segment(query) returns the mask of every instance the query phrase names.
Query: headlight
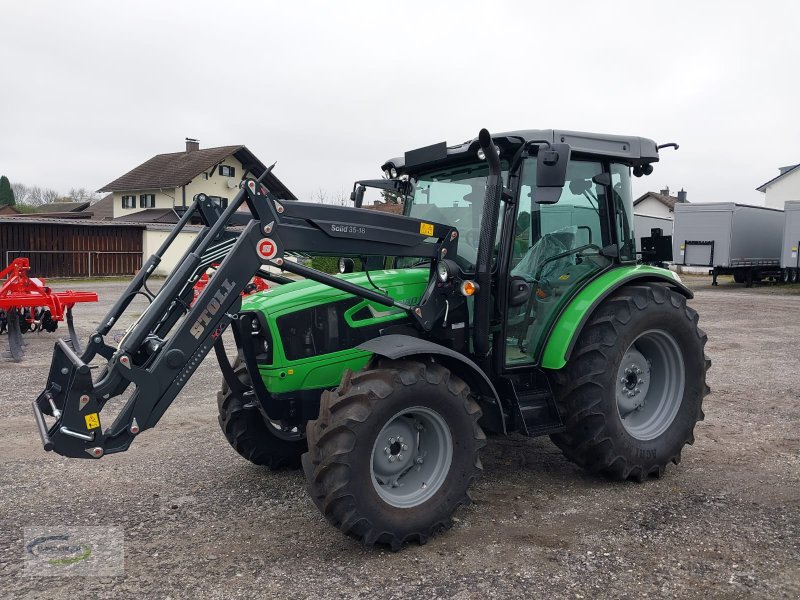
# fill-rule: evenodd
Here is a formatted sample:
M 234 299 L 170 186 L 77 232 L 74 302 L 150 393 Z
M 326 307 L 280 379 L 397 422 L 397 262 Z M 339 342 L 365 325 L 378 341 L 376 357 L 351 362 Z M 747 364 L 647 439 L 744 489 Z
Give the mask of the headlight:
M 443 283 L 444 283 L 448 280 L 450 275 L 448 267 L 446 263 L 442 259 L 437 263 L 437 267 L 436 267 L 438 279 Z

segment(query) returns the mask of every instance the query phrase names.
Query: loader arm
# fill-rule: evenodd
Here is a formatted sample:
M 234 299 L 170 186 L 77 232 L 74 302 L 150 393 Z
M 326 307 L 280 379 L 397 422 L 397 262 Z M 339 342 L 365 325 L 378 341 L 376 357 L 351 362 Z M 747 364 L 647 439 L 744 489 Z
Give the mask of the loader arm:
M 457 256 L 458 231 L 450 226 L 377 211 L 280 200 L 267 191 L 261 182 L 269 169 L 258 180 L 246 179 L 233 201 L 223 211 L 200 193 L 155 254 L 149 258 L 90 338 L 85 351 L 79 355 L 62 340 L 57 341 L 46 388 L 32 404 L 44 448 L 68 457 L 93 458 L 126 450 L 141 431 L 155 426 L 241 308 L 240 293 L 255 274 L 274 279 L 265 267 L 276 267 L 387 306 L 405 309 L 421 330 L 430 330 L 445 311 L 449 297 L 458 291 L 458 281 L 443 286 L 435 276 L 437 261 Z M 368 289 L 285 259 L 287 252 L 361 256 L 374 255 L 427 258 L 431 263 L 431 273 L 426 290 L 415 307 L 406 305 L 375 289 Z M 152 293 L 146 283 L 178 235 L 196 214 L 204 226 L 157 293 Z M 125 334 L 116 349 L 103 339 L 123 317 L 133 298 L 141 293 L 151 303 Z M 99 418 L 108 401 L 124 393 L 133 383 L 133 391 L 110 426 L 104 429 Z M 212 263 L 220 263 L 216 272 L 193 304 L 193 285 Z M 88 363 L 103 358 L 96 381 Z M 248 216 L 242 230 L 243 214 Z

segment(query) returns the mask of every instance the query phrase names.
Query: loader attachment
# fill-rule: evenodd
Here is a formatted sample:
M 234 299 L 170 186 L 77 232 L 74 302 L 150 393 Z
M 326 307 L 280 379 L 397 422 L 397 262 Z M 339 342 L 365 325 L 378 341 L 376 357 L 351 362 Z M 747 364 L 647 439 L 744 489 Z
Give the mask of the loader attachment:
M 438 260 L 456 256 L 458 230 L 449 226 L 374 211 L 280 200 L 269 193 L 261 183 L 272 167 L 258 179 L 245 179 L 237 195 L 224 210 L 200 193 L 159 248 L 145 263 L 80 352 L 74 329 L 70 328 L 71 345 L 62 339 L 56 343 L 46 388 L 33 403 L 34 416 L 45 449 L 67 457 L 92 458 L 126 450 L 138 434 L 156 424 L 232 321 L 238 319 L 242 295 L 256 275 L 275 283 L 286 283 L 286 278 L 273 275 L 265 267 L 277 267 L 384 305 L 406 310 L 422 330 L 429 330 L 448 308 L 448 299 L 458 288 L 457 284 L 442 285 L 434 274 Z M 415 306 L 406 305 L 375 289 L 368 289 L 283 258 L 285 253 L 310 251 L 317 254 L 407 256 L 429 259 L 432 271 L 426 290 Z M 156 294 L 150 291 L 146 282 L 183 228 L 198 214 L 204 226 Z M 127 330 L 115 348 L 103 340 L 123 318 L 134 296 L 145 296 L 150 304 Z M 108 403 L 125 392 L 129 394 L 112 424 L 103 425 L 101 414 Z M 269 415 L 285 410 L 276 398 L 261 399 Z M 208 268 L 217 263 L 216 273 L 205 281 L 197 295 L 195 285 Z M 245 205 L 250 211 L 245 225 L 239 208 Z M 94 361 L 101 362 L 93 379 Z M 223 365 L 222 374 L 230 374 L 229 365 Z

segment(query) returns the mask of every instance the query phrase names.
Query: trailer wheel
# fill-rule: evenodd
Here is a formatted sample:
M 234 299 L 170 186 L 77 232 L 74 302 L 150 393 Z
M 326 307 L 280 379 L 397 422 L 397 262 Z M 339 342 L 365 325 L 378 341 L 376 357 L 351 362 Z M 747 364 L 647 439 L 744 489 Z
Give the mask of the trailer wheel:
M 266 466 L 272 469 L 287 468 L 299 468 L 301 455 L 306 451 L 307 445 L 303 428 L 282 427 L 280 423 L 273 423 L 266 420 L 257 406 L 231 391 L 224 379 L 218 395 L 219 423 L 226 438 L 230 444 L 240 455 L 254 464 Z M 251 379 L 244 362 L 237 358 L 233 365 L 234 371 L 244 385 L 251 386 Z
M 791 274 L 790 269 L 782 269 L 781 272 L 780 282 L 784 284 L 787 284 L 791 282 L 792 278 Z
M 798 279 L 798 270 L 796 269 L 790 269 L 790 283 L 797 283 Z
M 679 463 L 683 447 L 694 442 L 693 431 L 697 421 L 703 419 L 702 400 L 710 391 L 706 383 L 706 372 L 711 362 L 703 355 L 707 337 L 697 326 L 698 316 L 683 296 L 663 286 L 653 285 L 625 286 L 603 302 L 582 331 L 569 363 L 556 374 L 558 407 L 566 426 L 566 432 L 550 436 L 567 458 L 592 472 L 602 473 L 614 479 L 643 481 L 648 476 L 661 476 L 669 462 Z
M 308 423 L 309 452 L 302 457 L 311 498 L 332 525 L 367 545 L 386 544 L 394 551 L 410 540 L 423 544 L 438 531 L 449 528 L 454 510 L 469 502 L 467 490 L 480 473 L 479 449 L 485 444 L 485 437 L 478 423 L 481 413 L 466 384 L 444 367 L 432 362 L 404 361 L 381 361 L 354 375 L 347 370 L 337 391 L 323 393 L 319 418 Z

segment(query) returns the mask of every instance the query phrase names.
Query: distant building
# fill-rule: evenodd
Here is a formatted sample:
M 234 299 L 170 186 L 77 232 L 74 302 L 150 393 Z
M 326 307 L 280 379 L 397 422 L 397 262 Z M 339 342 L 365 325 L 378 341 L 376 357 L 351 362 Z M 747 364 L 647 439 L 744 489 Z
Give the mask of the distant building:
M 784 209 L 785 201 L 800 200 L 800 164 L 795 164 L 782 167 L 779 167 L 779 175 L 756 188 L 756 190 L 765 194 L 765 206 L 771 208 Z
M 676 203 L 688 202 L 687 197 L 687 192 L 682 189 L 678 192 L 676 196 L 671 196 L 669 188 L 667 187 L 659 192 L 648 192 L 643 195 L 634 201 L 634 212 L 638 214 L 656 217 L 669 218 L 673 218 L 674 207 Z
M 110 203 L 112 218 L 140 222 L 163 223 L 174 223 L 178 221 L 177 213 L 191 204 L 194 195 L 204 193 L 224 206 L 238 193 L 240 181 L 246 177 L 259 177 L 267 167 L 243 145 L 239 145 L 200 149 L 198 140 L 187 138 L 185 151 L 157 155 L 101 188 L 98 192 L 109 192 L 111 196 L 101 199 L 105 210 Z M 263 184 L 280 199 L 297 199 L 275 175 L 269 174 Z
M 2 205 L 0 208 L 0 215 L 6 216 L 9 215 L 14 215 L 19 214 L 20 211 L 14 206 L 8 205 Z

